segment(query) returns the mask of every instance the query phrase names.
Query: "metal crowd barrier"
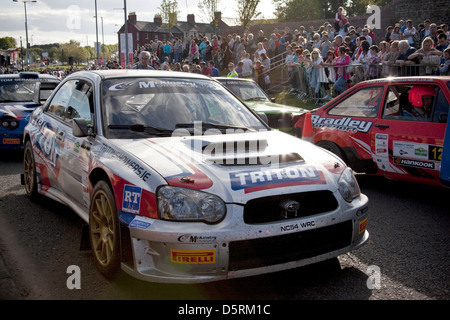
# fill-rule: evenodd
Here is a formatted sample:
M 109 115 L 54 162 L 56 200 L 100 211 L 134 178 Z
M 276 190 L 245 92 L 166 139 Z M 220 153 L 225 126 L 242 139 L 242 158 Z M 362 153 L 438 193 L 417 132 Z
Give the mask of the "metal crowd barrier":
M 270 68 L 267 72 L 271 78 L 277 78 L 277 82 L 272 82 L 271 85 L 264 88 L 267 91 L 281 91 L 290 87 L 289 94 L 296 94 L 299 99 L 312 100 L 317 104 L 322 104 L 331 98 L 336 96 L 341 93 L 334 89 L 334 84 L 337 80 L 338 69 L 345 68 L 346 73 L 349 74 L 349 78 L 346 82 L 347 89 L 360 82 L 374 79 L 390 77 L 421 76 L 432 75 L 437 77 L 439 66 L 434 66 L 421 64 L 407 65 L 402 66 L 394 64 L 389 65 L 381 63 L 375 64 L 361 64 L 353 63 L 343 66 L 318 66 L 312 67 L 298 66 L 289 71 L 285 63 L 285 53 L 278 56 L 272 58 L 274 62 L 272 63 Z M 316 85 L 319 81 L 319 86 Z

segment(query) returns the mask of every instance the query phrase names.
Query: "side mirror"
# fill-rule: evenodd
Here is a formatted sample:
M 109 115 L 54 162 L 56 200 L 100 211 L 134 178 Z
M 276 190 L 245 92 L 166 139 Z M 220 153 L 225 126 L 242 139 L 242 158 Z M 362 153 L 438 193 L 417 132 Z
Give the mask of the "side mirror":
M 448 119 L 448 113 L 442 113 L 440 114 L 439 115 L 439 122 L 442 123 L 447 123 Z
M 276 103 L 276 98 L 272 98 L 269 100 L 273 103 Z
M 75 118 L 73 119 L 72 120 L 72 127 L 73 135 L 76 137 L 84 137 L 88 136 L 90 131 L 87 123 L 85 119 L 83 118 Z

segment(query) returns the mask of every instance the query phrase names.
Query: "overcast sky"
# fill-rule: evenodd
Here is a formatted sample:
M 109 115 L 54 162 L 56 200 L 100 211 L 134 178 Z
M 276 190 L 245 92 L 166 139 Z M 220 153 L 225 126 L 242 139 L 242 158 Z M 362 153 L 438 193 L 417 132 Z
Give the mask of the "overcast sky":
M 77 41 L 84 45 L 94 46 L 96 39 L 95 0 L 37 0 L 36 3 L 27 2 L 28 40 L 32 45 L 58 42 L 63 43 L 73 40 Z M 117 32 L 124 23 L 124 0 L 97 0 L 98 24 L 98 41 L 102 42 L 102 26 L 101 17 L 103 17 L 103 32 L 105 44 L 113 44 L 118 42 Z M 10 36 L 15 38 L 19 47 L 21 38 L 25 48 L 25 13 L 23 0 L 16 2 L 12 0 L 0 0 L 1 4 L 0 19 L 0 37 Z M 136 12 L 139 21 L 152 21 L 155 14 L 159 12 L 158 8 L 161 4 L 162 0 L 127 0 L 127 12 Z M 187 14 L 195 14 L 196 21 L 201 21 L 201 15 L 198 8 L 198 0 L 178 0 L 178 7 L 180 11 L 179 21 L 187 21 Z M 220 0 L 218 10 L 222 12 L 223 17 L 236 18 L 236 0 Z M 265 18 L 273 17 L 273 7 L 272 0 L 261 0 L 258 10 L 262 11 Z

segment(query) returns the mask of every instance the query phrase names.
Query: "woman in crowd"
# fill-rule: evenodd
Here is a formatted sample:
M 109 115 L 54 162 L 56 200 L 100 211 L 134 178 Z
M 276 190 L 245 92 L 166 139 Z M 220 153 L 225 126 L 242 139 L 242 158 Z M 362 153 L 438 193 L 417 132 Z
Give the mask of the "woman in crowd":
M 328 81 L 324 70 L 323 63 L 324 62 L 319 49 L 318 48 L 314 48 L 311 54 L 311 58 L 312 66 L 310 82 L 311 88 L 314 89 L 314 94 L 316 98 L 319 98 L 319 94 L 321 86 L 324 83 L 328 83 Z
M 390 39 L 392 41 L 397 41 L 401 40 L 401 33 L 400 26 L 397 24 L 396 24 L 391 34 Z
M 434 41 L 430 37 L 426 37 L 422 42 L 422 47 L 418 50 L 408 56 L 408 60 L 413 61 L 419 59 L 420 64 L 426 65 L 425 74 L 434 74 L 440 64 L 440 59 L 444 53 L 438 50 L 434 46 Z
M 390 46 L 389 42 L 383 41 L 382 40 L 379 44 L 379 48 L 378 57 L 380 61 L 383 61 L 390 51 Z
M 189 46 L 189 63 L 190 65 L 199 63 L 199 56 L 200 58 L 199 48 L 194 39 L 192 39 Z
M 340 93 L 344 92 L 347 88 L 347 83 L 349 79 L 349 75 L 346 71 L 346 66 L 348 66 L 349 65 L 351 60 L 349 56 L 348 56 L 346 52 L 346 48 L 344 46 L 340 46 L 338 49 L 338 56 L 335 60 L 333 64 L 334 65 L 338 67 L 336 69 L 337 79 L 334 85 L 334 89 Z
M 393 41 L 390 45 L 390 49 L 389 53 L 387 53 L 385 57 L 381 62 L 383 65 L 382 72 L 382 76 L 385 77 L 396 75 L 396 68 L 392 67 L 399 55 L 398 44 L 399 46 L 399 41 Z

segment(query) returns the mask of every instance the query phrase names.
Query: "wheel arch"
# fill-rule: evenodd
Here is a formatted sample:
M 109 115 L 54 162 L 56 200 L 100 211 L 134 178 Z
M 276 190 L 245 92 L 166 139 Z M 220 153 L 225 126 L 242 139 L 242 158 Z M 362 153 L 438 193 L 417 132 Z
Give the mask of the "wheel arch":
M 129 230 L 127 226 L 120 222 L 120 216 L 119 218 L 119 224 L 121 256 L 121 261 L 129 265 L 133 266 L 132 248 L 131 239 Z M 115 198 L 116 208 L 119 211 L 118 200 L 110 178 L 106 171 L 101 168 L 96 168 L 90 173 L 89 180 L 93 188 L 99 181 L 105 181 L 111 189 L 112 192 Z M 118 216 L 120 215 L 117 211 Z

